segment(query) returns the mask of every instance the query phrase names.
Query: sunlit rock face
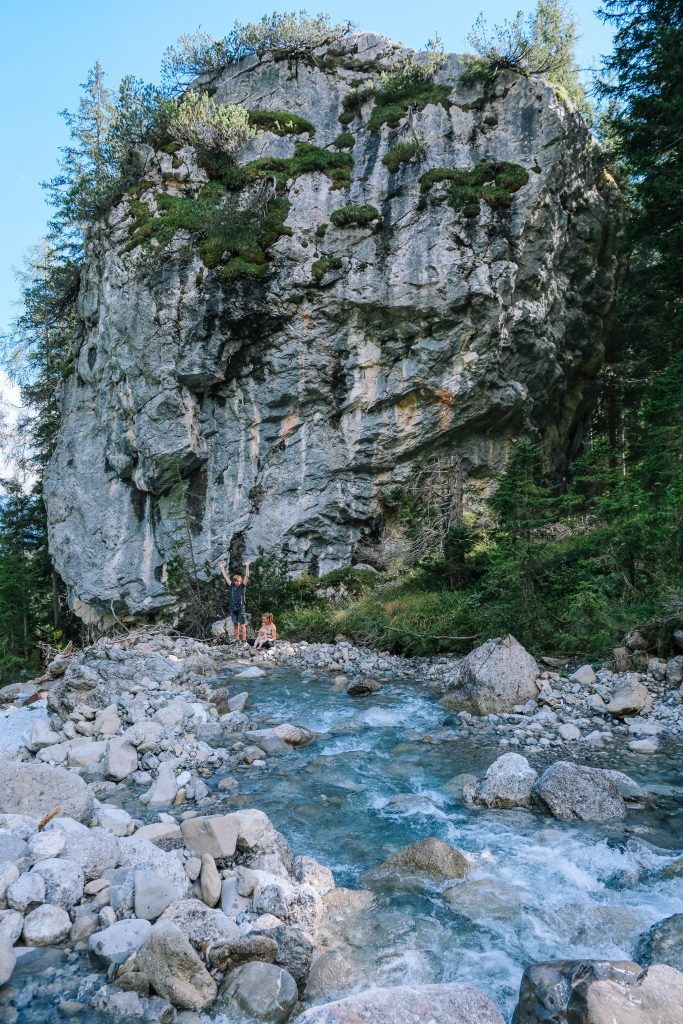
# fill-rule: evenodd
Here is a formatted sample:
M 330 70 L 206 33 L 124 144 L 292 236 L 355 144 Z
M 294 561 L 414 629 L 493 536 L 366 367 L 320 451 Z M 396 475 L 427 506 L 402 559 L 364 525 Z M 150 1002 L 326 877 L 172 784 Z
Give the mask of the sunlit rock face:
M 74 373 L 64 382 L 62 431 L 45 479 L 51 549 L 75 608 L 83 617 L 152 612 L 169 602 L 167 564 L 180 553 L 198 565 L 230 555 L 236 560 L 262 550 L 285 554 L 293 571 L 322 571 L 368 557 L 383 526 L 386 494 L 424 457 L 436 452 L 459 457 L 466 505 L 476 508 L 515 440 L 525 435 L 540 442 L 558 467 L 577 436 L 602 356 L 602 326 L 611 301 L 616 269 L 613 245 L 619 200 L 596 145 L 581 118 L 547 84 L 507 73 L 490 86 L 462 84 L 462 59 L 451 54 L 435 76 L 450 99 L 407 112 L 398 127 L 369 128 L 373 100 L 346 126 L 338 121 L 347 91 L 374 81 L 396 60 L 398 48 L 380 35 L 351 35 L 326 54 L 325 68 L 250 61 L 226 70 L 214 84 L 216 102 L 300 114 L 315 125 L 315 136 L 260 132 L 239 157 L 241 165 L 266 155 L 291 157 L 298 140 L 335 152 L 334 141 L 343 130 L 353 135 L 351 184 L 340 188 L 324 172 L 303 173 L 279 185 L 290 201 L 285 233 L 268 251 L 264 276 L 223 280 L 220 267 L 206 268 L 190 236 L 181 232 L 167 248 L 129 245 L 134 223 L 128 196 L 90 234 L 79 299 L 83 330 Z M 506 207 L 478 200 L 467 212 L 448 203 L 448 181 L 421 188 L 421 176 L 435 168 L 471 169 L 482 162 L 515 164 L 527 173 Z M 154 213 L 159 196 L 195 196 L 208 175 L 190 146 L 172 154 L 141 148 L 142 197 Z M 349 204 L 371 204 L 379 216 L 366 226 L 334 226 L 330 214 Z M 394 145 L 418 139 L 425 144 L 425 157 L 390 171 L 383 159 Z

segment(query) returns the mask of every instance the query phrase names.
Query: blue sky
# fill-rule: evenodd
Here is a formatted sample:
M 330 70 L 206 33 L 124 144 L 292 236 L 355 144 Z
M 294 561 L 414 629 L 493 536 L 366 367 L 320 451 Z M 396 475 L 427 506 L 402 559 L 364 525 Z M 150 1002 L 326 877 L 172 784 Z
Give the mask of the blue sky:
M 162 53 L 181 34 L 199 26 L 214 35 L 224 35 L 235 20 L 257 20 L 265 12 L 297 9 L 297 1 L 283 4 L 238 2 L 230 6 L 223 0 L 204 0 L 195 6 L 185 0 L 119 0 L 115 3 L 99 3 L 88 0 L 5 0 L 0 13 L 0 38 L 5 39 L 2 66 L 3 126 L 3 154 L 0 163 L 0 333 L 6 328 L 15 312 L 18 289 L 13 268 L 20 266 L 27 250 L 42 237 L 49 214 L 38 182 L 55 174 L 58 148 L 66 142 L 66 130 L 58 111 L 77 106 L 80 84 L 97 58 L 103 63 L 113 87 L 126 72 L 149 81 L 157 81 Z M 506 3 L 501 0 L 475 0 L 470 4 L 458 4 L 450 0 L 421 0 L 411 3 L 382 0 L 311 3 L 310 10 L 326 10 L 336 21 L 353 20 L 360 29 L 380 32 L 417 49 L 438 30 L 448 51 L 457 52 L 466 49 L 466 36 L 481 10 L 492 24 L 513 16 L 520 6 L 529 11 L 535 0 Z M 610 45 L 611 33 L 593 14 L 599 0 L 573 0 L 571 6 L 580 24 L 579 60 L 582 67 L 594 67 Z

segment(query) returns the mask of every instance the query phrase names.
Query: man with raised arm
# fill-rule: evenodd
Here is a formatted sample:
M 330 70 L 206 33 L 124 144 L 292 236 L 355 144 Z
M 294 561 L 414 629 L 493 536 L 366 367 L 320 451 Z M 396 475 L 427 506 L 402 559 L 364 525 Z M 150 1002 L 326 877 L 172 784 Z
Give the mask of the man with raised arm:
M 241 639 L 246 643 L 246 588 L 249 582 L 250 560 L 245 563 L 246 568 L 244 579 L 239 572 L 234 574 L 231 580 L 222 561 L 218 561 L 218 566 L 224 578 L 230 593 L 230 615 L 234 629 L 234 639 L 236 643 Z

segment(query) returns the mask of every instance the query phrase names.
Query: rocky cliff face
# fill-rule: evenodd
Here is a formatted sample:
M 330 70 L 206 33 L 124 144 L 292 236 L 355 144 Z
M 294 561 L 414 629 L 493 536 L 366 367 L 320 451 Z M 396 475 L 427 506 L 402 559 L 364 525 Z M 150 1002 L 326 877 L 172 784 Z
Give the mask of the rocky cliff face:
M 142 151 L 141 185 L 92 230 L 78 304 L 84 327 L 74 374 L 64 383 L 62 429 L 45 481 L 52 553 L 77 611 L 85 617 L 153 611 L 167 603 L 166 572 L 173 555 L 190 552 L 197 565 L 231 554 L 235 560 L 261 549 L 285 553 L 294 571 L 347 565 L 381 528 L 385 494 L 428 453 L 458 454 L 464 476 L 465 501 L 475 505 L 516 438 L 540 439 L 556 461 L 570 444 L 602 355 L 601 326 L 610 302 L 616 269 L 612 247 L 617 197 L 589 131 L 549 85 L 510 74 L 488 87 L 461 84 L 462 60 L 452 55 L 436 74 L 432 95 L 388 116 L 367 86 L 381 88 L 380 73 L 396 60 L 396 47 L 380 36 L 358 35 L 327 51 L 321 68 L 249 61 L 225 71 L 213 86 L 215 101 L 305 117 L 316 131 L 299 133 L 276 118 L 241 154 L 242 181 L 187 147 L 171 152 Z M 187 233 L 189 207 L 174 204 L 199 197 L 248 211 L 258 241 L 225 255 Z

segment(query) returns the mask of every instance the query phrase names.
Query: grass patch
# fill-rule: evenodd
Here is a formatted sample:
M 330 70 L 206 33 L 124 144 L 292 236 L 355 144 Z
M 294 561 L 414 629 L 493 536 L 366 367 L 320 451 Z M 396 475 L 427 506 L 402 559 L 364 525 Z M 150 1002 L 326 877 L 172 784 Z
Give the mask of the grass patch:
M 371 86 L 362 86 L 364 87 L 352 88 L 344 97 L 342 103 L 342 111 L 338 118 L 339 122 L 345 125 L 353 122 L 361 114 L 362 108 L 367 102 L 375 96 L 375 89 Z
M 299 115 L 285 111 L 248 110 L 249 122 L 253 127 L 272 132 L 280 136 L 289 135 L 298 135 L 306 132 L 313 137 L 315 133 L 315 127 L 309 120 Z
M 267 271 L 266 251 L 283 235 L 292 233 L 284 223 L 291 205 L 284 194 L 288 181 L 307 173 L 321 172 L 328 176 L 334 189 L 350 186 L 353 158 L 349 153 L 328 151 L 304 142 L 296 143 L 294 154 L 288 158 L 264 157 L 239 167 L 226 154 L 206 151 L 199 152 L 199 162 L 211 180 L 203 186 L 195 196 L 176 196 L 163 193 L 157 196 L 158 217 L 152 214 L 145 203 L 134 197 L 130 203 L 133 225 L 130 238 L 121 251 L 128 252 L 155 239 L 161 250 L 165 249 L 179 231 L 188 231 L 192 236 L 202 261 L 210 270 L 222 266 L 221 279 L 229 283 L 242 278 L 254 280 L 262 279 Z M 269 176 L 275 179 L 275 192 L 265 203 L 256 197 L 242 205 L 236 193 Z
M 341 132 L 335 139 L 333 144 L 337 149 L 344 150 L 350 150 L 354 148 L 355 144 L 355 138 L 353 134 L 349 132 Z
M 377 131 L 385 124 L 393 128 L 398 127 L 412 105 L 420 112 L 428 105 L 441 105 L 447 110 L 451 104 L 450 96 L 451 86 L 437 84 L 428 80 L 416 80 L 408 76 L 398 74 L 386 78 L 385 82 L 374 92 L 375 104 L 367 124 L 368 130 Z
M 400 142 L 391 147 L 382 160 L 391 173 L 396 173 L 402 164 L 416 161 L 423 158 L 426 152 L 426 148 L 423 143 L 416 141 L 410 142 Z
M 522 167 L 516 164 L 505 162 L 481 162 L 470 170 L 447 168 L 436 168 L 423 175 L 420 180 L 420 188 L 423 193 L 428 193 L 435 184 L 445 181 L 450 182 L 450 187 L 447 193 L 447 202 L 454 210 L 462 212 L 467 216 L 476 216 L 479 212 L 479 202 L 483 199 L 492 209 L 506 208 L 511 205 L 513 194 L 528 183 L 528 172 Z
M 380 216 L 379 211 L 373 206 L 369 204 L 358 205 L 350 204 L 332 212 L 331 217 L 332 222 L 336 227 L 359 226 L 363 227 L 369 225 Z
M 135 199 L 130 204 L 134 222 L 133 230 L 124 252 L 155 239 L 163 251 L 179 231 L 187 231 L 193 236 L 198 253 L 207 268 L 214 269 L 224 264 L 220 279 L 233 282 L 240 277 L 254 279 L 263 277 L 267 270 L 266 250 L 282 236 L 290 232 L 284 223 L 291 205 L 285 196 L 272 197 L 257 217 L 251 208 L 240 208 L 236 197 L 216 181 L 205 184 L 196 197 L 161 194 L 156 198 L 160 216 L 153 216 L 145 203 Z
M 330 271 L 341 269 L 343 264 L 341 258 L 334 256 L 323 256 L 312 264 L 312 275 L 315 282 L 320 283 L 325 275 Z

